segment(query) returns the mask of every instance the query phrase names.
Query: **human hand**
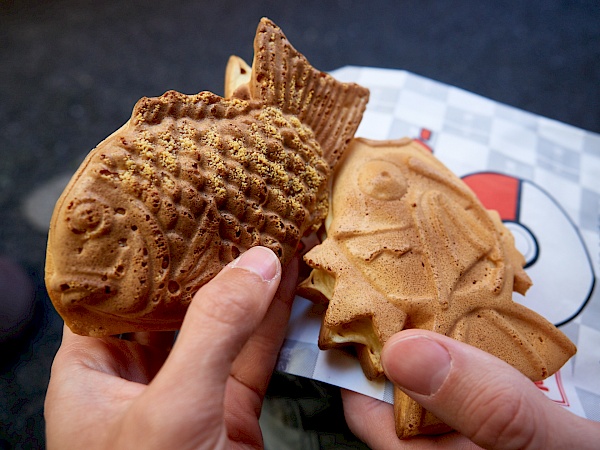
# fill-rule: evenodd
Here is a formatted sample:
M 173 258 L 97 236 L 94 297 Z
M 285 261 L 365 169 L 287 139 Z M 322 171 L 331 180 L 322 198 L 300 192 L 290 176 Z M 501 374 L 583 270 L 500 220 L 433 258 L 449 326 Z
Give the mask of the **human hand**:
M 434 443 L 438 449 L 472 449 L 481 447 L 491 449 L 596 449 L 600 440 L 600 423 L 578 417 L 544 396 L 530 380 L 505 362 L 476 348 L 433 332 L 413 329 L 400 332 L 389 339 L 382 350 L 382 362 L 387 377 L 426 409 L 458 431 L 435 437 L 420 436 L 402 441 L 396 437 L 393 406 L 347 390 L 342 392 L 346 419 L 351 430 L 371 447 L 375 449 L 430 449 Z
M 75 335 L 65 326 L 63 341 L 54 361 L 45 406 L 47 445 L 49 449 L 142 448 L 223 448 L 229 445 L 254 448 L 262 448 L 262 438 L 258 422 L 262 402 L 285 332 L 296 282 L 297 262 L 291 263 L 280 286 L 281 266 L 274 253 L 265 248 L 256 247 L 249 250 L 225 268 L 194 296 L 172 351 L 173 333 L 147 333 L 137 336 L 139 343 L 111 337 L 102 339 Z

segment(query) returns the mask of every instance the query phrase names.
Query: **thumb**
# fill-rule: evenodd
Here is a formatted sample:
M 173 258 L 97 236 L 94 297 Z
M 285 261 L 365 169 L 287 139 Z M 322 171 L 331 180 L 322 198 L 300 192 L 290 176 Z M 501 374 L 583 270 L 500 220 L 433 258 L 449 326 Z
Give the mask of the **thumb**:
M 528 378 L 503 361 L 479 349 L 433 332 L 413 329 L 400 332 L 388 340 L 382 352 L 382 361 L 386 375 L 394 384 L 436 416 L 480 446 L 487 448 L 517 449 L 528 448 L 590 448 L 597 444 L 600 434 L 599 424 L 578 417 L 546 398 Z
M 197 394 L 207 393 L 207 402 L 215 402 L 215 407 L 222 407 L 225 385 L 233 362 L 248 339 L 262 321 L 278 287 L 281 276 L 281 266 L 279 260 L 272 251 L 264 247 L 253 247 L 229 264 L 212 280 L 201 288 L 192 300 L 173 349 L 163 367 L 153 382 L 153 388 L 160 390 L 164 383 L 169 386 L 170 395 L 176 395 L 174 386 L 180 386 L 183 401 L 187 398 L 198 406 Z M 207 404 L 200 404 L 201 408 L 206 408 Z

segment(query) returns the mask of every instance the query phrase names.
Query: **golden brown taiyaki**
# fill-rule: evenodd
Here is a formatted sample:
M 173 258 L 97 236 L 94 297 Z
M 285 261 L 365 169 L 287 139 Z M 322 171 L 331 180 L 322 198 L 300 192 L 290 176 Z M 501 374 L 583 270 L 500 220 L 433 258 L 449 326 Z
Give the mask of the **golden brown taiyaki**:
M 279 28 L 266 18 L 259 23 L 254 43 L 255 54 L 250 77 L 232 82 L 243 95 L 223 98 L 208 91 L 189 96 L 172 91 L 157 98 L 142 98 L 135 106 L 130 120 L 89 154 L 58 201 L 51 221 L 47 252 L 46 281 L 51 300 L 66 323 L 75 333 L 99 336 L 138 331 L 178 329 L 193 294 L 239 254 L 252 246 L 265 245 L 277 253 L 284 265 L 291 259 L 301 238 L 319 228 L 328 211 L 328 175 L 355 132 L 368 101 L 368 90 L 355 84 L 342 83 L 310 66 L 306 58 L 294 49 Z
M 512 300 L 512 291 L 524 294 L 532 283 L 523 269 L 525 259 L 515 248 L 513 238 L 495 211 L 487 211 L 468 187 L 418 142 L 409 140 L 378 142 L 355 138 L 334 174 L 331 204 L 331 221 L 327 221 L 326 239 L 307 253 L 303 259 L 314 269 L 300 287 L 299 294 L 328 304 L 321 328 L 319 344 L 322 349 L 351 345 L 356 347 L 363 370 L 368 378 L 374 379 L 383 375 L 379 352 L 388 338 L 403 329 L 414 328 L 432 330 L 480 348 L 506 361 L 533 380 L 542 380 L 557 371 L 576 351 L 575 346 L 555 327 L 541 316 Z M 448 427 L 399 390 L 395 389 L 395 409 L 397 433 L 402 438 L 418 434 L 433 434 L 448 431 Z

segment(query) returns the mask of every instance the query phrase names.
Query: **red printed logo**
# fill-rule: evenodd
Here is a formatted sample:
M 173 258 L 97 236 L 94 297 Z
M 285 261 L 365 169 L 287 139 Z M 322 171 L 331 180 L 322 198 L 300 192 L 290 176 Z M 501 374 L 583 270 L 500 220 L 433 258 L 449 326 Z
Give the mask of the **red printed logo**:
M 535 382 L 536 386 L 543 391 L 545 395 L 553 401 L 563 406 L 570 406 L 569 402 L 566 395 L 561 376 L 560 370 L 550 377 L 542 381 Z
M 534 283 L 525 297 L 515 293 L 514 299 L 539 313 L 557 326 L 565 324 L 579 314 L 591 296 L 596 281 L 591 260 L 582 238 L 577 228 L 556 200 L 547 192 L 533 182 L 494 172 L 482 172 L 464 176 L 463 180 L 476 194 L 486 208 L 498 211 L 504 223 L 514 236 L 516 246 L 526 258 L 526 269 Z

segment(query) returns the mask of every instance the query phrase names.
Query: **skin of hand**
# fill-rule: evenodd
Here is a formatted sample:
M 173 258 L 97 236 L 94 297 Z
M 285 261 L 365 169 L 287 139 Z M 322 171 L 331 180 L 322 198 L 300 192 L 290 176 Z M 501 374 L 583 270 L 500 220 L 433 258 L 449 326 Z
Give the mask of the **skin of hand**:
M 342 392 L 346 419 L 351 430 L 373 449 L 473 449 L 477 448 L 498 449 L 597 449 L 600 441 L 600 423 L 580 418 L 549 399 L 527 378 L 505 362 L 476 348 L 433 332 L 414 329 L 403 331 L 391 337 L 382 349 L 382 361 L 387 378 L 411 397 L 457 431 L 436 437 L 424 436 L 401 440 L 396 437 L 393 406 L 347 390 Z
M 62 343 L 54 359 L 45 405 L 47 449 L 145 448 L 213 449 L 224 448 L 262 448 L 263 443 L 258 421 L 263 398 L 283 340 L 290 312 L 298 269 L 297 261 L 291 262 L 282 281 L 280 261 L 271 250 L 255 246 L 224 268 L 213 280 L 201 288 L 192 301 L 173 346 L 174 333 L 136 333 L 131 341 L 114 337 L 96 338 L 75 335 L 65 326 Z

